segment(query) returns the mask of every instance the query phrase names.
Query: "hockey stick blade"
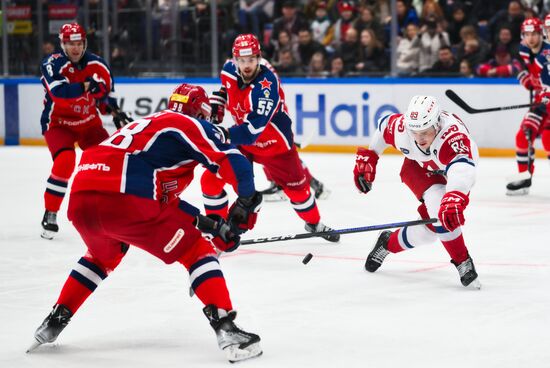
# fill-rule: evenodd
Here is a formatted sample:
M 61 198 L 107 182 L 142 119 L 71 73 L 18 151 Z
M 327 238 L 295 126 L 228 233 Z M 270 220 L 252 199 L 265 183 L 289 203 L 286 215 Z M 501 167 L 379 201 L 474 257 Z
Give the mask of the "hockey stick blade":
M 438 219 L 432 218 L 427 220 L 417 220 L 375 225 L 351 228 L 333 230 L 331 231 L 309 233 L 294 234 L 279 236 L 268 237 L 244 240 L 239 244 L 243 245 L 247 245 L 263 243 L 275 242 L 310 238 L 336 234 L 348 234 L 352 233 L 365 232 L 410 226 L 431 224 L 437 222 Z
M 452 90 L 449 89 L 445 91 L 446 96 L 465 111 L 470 114 L 484 113 L 489 112 L 501 111 L 533 107 L 537 104 L 525 104 L 505 106 L 489 108 L 482 109 L 478 109 L 474 108 L 469 105 L 462 99 Z

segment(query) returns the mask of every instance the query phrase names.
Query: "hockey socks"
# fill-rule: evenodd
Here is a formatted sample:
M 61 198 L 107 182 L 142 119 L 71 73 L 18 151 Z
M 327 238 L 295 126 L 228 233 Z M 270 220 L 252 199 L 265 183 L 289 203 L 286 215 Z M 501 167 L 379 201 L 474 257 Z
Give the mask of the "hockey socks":
M 89 259 L 82 257 L 78 262 L 71 272 L 62 289 L 56 304 L 64 305 L 74 314 L 97 287 L 107 276 L 107 273 L 99 266 Z
M 318 208 L 316 204 L 315 197 L 308 188 L 301 191 L 296 191 L 292 190 L 284 189 L 285 194 L 287 195 L 291 202 L 292 207 L 300 218 L 309 224 L 318 224 L 320 221 L 320 216 Z
M 459 232 L 459 236 L 451 240 L 446 240 L 440 239 L 443 245 L 447 251 L 452 260 L 456 264 L 460 264 L 469 258 L 468 251 L 465 244 L 462 233 Z M 453 232 L 448 234 L 452 236 Z M 456 231 L 460 231 L 458 228 Z
M 211 195 L 203 194 L 203 201 L 205 209 L 206 214 L 209 215 L 213 214 L 218 215 L 225 219 L 227 218 L 228 212 L 228 196 L 224 189 L 220 194 L 216 195 Z
M 213 256 L 207 256 L 198 260 L 189 268 L 189 272 L 191 287 L 196 295 L 205 306 L 210 305 L 214 305 L 218 308 L 228 311 L 232 310 L 232 305 L 226 283 L 217 258 Z
M 45 206 L 46 210 L 53 212 L 58 212 L 65 194 L 67 191 L 68 183 L 74 169 L 76 156 L 75 151 L 71 149 L 66 149 L 59 152 L 54 158 L 51 174 L 47 181 L 46 190 L 44 194 Z

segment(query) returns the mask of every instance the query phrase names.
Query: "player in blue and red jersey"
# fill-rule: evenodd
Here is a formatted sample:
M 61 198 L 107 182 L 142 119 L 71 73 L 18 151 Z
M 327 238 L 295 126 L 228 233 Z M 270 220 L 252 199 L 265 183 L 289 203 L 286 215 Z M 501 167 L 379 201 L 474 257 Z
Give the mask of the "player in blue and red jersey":
M 331 229 L 320 222 L 320 215 L 315 199 L 315 195 L 311 192 L 309 180 L 298 155 L 291 126 L 292 122 L 286 109 L 284 92 L 278 78 L 270 68 L 262 63 L 259 40 L 253 34 L 243 34 L 238 36 L 234 42 L 232 51 L 234 58 L 226 62 L 221 73 L 222 88 L 227 92 L 227 100 L 224 104 L 231 114 L 235 124 L 227 129 L 217 126 L 227 141 L 238 146 L 241 151 L 252 161 L 263 165 L 268 177 L 284 190 L 298 216 L 306 222 L 305 229 L 311 232 L 327 231 Z M 223 181 L 206 171 L 201 180 L 207 213 L 216 213 L 224 217 L 227 212 L 228 199 Z M 339 234 L 322 236 L 327 240 L 334 242 L 339 241 Z M 222 121 L 225 108 L 217 109 L 217 120 Z
M 178 198 L 192 180 L 195 167 L 200 164 L 232 185 L 239 197 L 229 212 L 229 221 L 237 226 L 243 223 L 253 227 L 258 209 L 241 205 L 258 196 L 255 190 L 251 163 L 235 147 L 220 141 L 218 132 L 209 121 L 211 110 L 206 92 L 201 87 L 183 84 L 171 95 L 167 109 L 128 124 L 102 143 L 83 152 L 72 184 L 67 215 L 86 243 L 87 251 L 71 272 L 63 287 L 53 310 L 36 332 L 32 350 L 41 344 L 53 342 L 79 308 L 98 286 L 119 264 L 129 248 L 127 244 L 141 248 L 168 264 L 178 262 L 188 270 L 193 291 L 205 306 L 204 311 L 216 333 L 219 345 L 226 353 L 229 361 L 238 361 L 260 355 L 259 336 L 239 329 L 233 322 L 235 316 L 226 283 L 216 256 L 214 245 L 221 251 L 232 251 L 238 247 L 240 239 L 235 230 L 218 215 L 202 216 L 197 208 Z M 211 237 L 212 241 L 203 238 L 202 233 Z
M 105 61 L 98 56 L 86 51 L 87 42 L 85 30 L 76 23 L 62 25 L 59 35 L 62 53 L 54 53 L 43 60 L 41 67 L 41 81 L 45 90 L 44 108 L 41 118 L 42 131 L 54 162 L 47 182 L 45 194 L 45 211 L 42 223 L 42 237 L 51 240 L 58 231 L 57 214 L 67 189 L 68 182 L 73 172 L 75 164 L 75 142 L 83 150 L 98 144 L 109 136 L 103 127 L 99 114 L 119 112 L 114 95 L 114 85 L 112 75 Z
M 521 84 L 531 92 L 533 100 L 531 103 L 540 103 L 535 108 L 531 108 L 526 114 L 516 135 L 516 155 L 518 170 L 521 175 L 518 179 L 507 184 L 507 195 L 522 195 L 528 193 L 532 182 L 531 178 L 534 170 L 534 150 L 531 144 L 531 152 L 529 152 L 529 141 L 533 142 L 537 136 L 541 134 L 543 146 L 550 159 L 550 114 L 547 112 L 550 98 L 550 91 L 540 77 L 548 79 L 547 72 L 541 73 L 544 69 L 548 70 L 547 64 L 550 57 L 550 44 L 544 41 L 542 22 L 537 18 L 528 18 L 523 22 L 521 27 L 522 41 L 519 52 L 527 70 L 520 72 L 518 78 Z M 531 167 L 528 166 L 531 161 Z

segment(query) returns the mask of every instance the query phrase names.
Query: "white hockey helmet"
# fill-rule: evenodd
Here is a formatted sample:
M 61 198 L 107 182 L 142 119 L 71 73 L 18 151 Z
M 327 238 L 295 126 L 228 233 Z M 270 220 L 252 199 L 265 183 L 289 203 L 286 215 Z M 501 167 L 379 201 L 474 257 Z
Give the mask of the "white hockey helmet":
M 412 98 L 404 115 L 404 120 L 406 128 L 411 131 L 421 131 L 429 128 L 433 126 L 437 130 L 439 127 L 439 122 L 440 108 L 436 99 L 433 96 L 417 95 Z

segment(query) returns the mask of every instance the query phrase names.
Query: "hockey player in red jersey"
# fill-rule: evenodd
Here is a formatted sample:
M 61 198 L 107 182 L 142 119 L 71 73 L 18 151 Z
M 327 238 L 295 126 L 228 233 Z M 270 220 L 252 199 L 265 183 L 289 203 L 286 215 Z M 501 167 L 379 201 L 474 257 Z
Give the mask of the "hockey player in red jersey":
M 469 193 L 475 181 L 478 150 L 463 122 L 454 114 L 441 110 L 434 97 L 417 95 L 412 98 L 405 114 L 391 114 L 382 118 L 372 138 L 369 149 L 358 147 L 354 172 L 354 182 L 360 192 L 367 193 L 371 190 L 376 174 L 376 168 L 379 156 L 388 146 L 393 146 L 405 155 L 400 175 L 403 183 L 407 185 L 421 203 L 418 210 L 423 219 L 438 218 L 438 222 L 433 225 L 407 227 L 394 231 L 385 231 L 381 232 L 365 264 L 366 271 L 375 272 L 389 253 L 396 253 L 429 243 L 439 238 L 459 272 L 461 283 L 465 286 L 481 287 L 475 267 L 464 242 L 461 227 L 464 223 L 464 211 L 469 202 Z
M 241 330 L 233 322 L 236 316 L 214 247 L 222 251 L 232 251 L 238 247 L 240 239 L 235 230 L 218 215 L 202 216 L 197 208 L 178 198 L 192 180 L 195 167 L 200 164 L 232 185 L 239 197 L 229 212 L 229 220 L 236 228 L 244 223 L 249 227 L 253 227 L 258 209 L 240 205 L 256 195 L 251 164 L 234 146 L 220 142 L 218 131 L 208 121 L 211 110 L 206 92 L 200 87 L 182 83 L 170 96 L 167 109 L 128 124 L 102 143 L 83 152 L 71 189 L 68 210 L 68 216 L 88 247 L 86 254 L 79 260 L 66 281 L 52 311 L 35 333 L 35 342 L 29 350 L 54 341 L 80 307 L 96 288 L 119 264 L 129 248 L 127 244 L 141 248 L 168 264 L 178 262 L 188 270 L 193 291 L 205 306 L 203 310 L 217 336 L 219 347 L 223 349 L 231 362 L 247 359 L 262 354 L 258 335 Z
M 42 222 L 42 237 L 51 240 L 58 231 L 57 214 L 67 189 L 68 182 L 73 172 L 75 164 L 75 142 L 83 150 L 96 145 L 108 137 L 108 133 L 103 127 L 99 114 L 118 110 L 114 96 L 114 85 L 112 75 L 105 61 L 98 56 L 86 51 L 87 42 L 85 30 L 76 23 L 62 25 L 59 34 L 60 43 L 63 52 L 50 55 L 43 60 L 41 67 L 41 81 L 45 89 L 44 108 L 41 118 L 42 131 L 53 160 L 53 164 L 44 195 L 45 211 Z
M 263 64 L 260 51 L 260 43 L 253 34 L 242 34 L 235 39 L 232 51 L 234 58 L 226 62 L 221 72 L 222 89 L 226 90 L 228 100 L 222 102 L 232 115 L 235 125 L 228 128 L 217 126 L 226 141 L 236 145 L 251 161 L 263 165 L 270 179 L 282 187 L 298 216 L 305 221 L 306 230 L 312 232 L 329 231 L 329 227 L 320 222 L 320 215 L 315 199 L 315 195 L 311 192 L 308 177 L 301 163 L 294 141 L 294 136 L 291 128 L 292 122 L 288 114 L 284 99 L 284 92 L 277 76 L 268 66 Z M 224 217 L 227 212 L 227 194 L 224 189 L 224 182 L 206 171 L 201 180 L 206 209 L 207 213 L 216 213 Z M 339 234 L 322 236 L 327 240 L 333 242 L 339 241 Z M 222 121 L 225 108 L 216 109 L 217 121 Z
M 531 91 L 533 102 L 539 104 L 535 107 L 530 109 L 524 117 L 516 136 L 516 157 L 518 170 L 520 174 L 517 179 L 507 184 L 507 195 L 521 195 L 528 194 L 532 181 L 532 177 L 534 170 L 534 153 L 533 143 L 536 137 L 540 135 L 542 139 L 542 144 L 550 160 L 550 116 L 547 110 L 550 99 L 550 86 L 544 86 L 542 78 L 548 79 L 547 75 L 542 74 L 543 69 L 547 69 L 548 59 L 550 55 L 550 44 L 544 41 L 542 22 L 537 18 L 529 18 L 524 21 L 521 27 L 522 41 L 519 53 L 527 69 L 518 74 L 518 80 L 526 89 Z

